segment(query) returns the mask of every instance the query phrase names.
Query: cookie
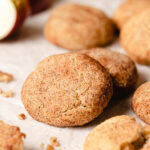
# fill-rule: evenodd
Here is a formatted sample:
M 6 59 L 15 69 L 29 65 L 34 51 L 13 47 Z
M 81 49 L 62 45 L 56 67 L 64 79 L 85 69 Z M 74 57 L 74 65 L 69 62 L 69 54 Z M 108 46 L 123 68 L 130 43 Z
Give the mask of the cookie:
M 121 42 L 122 45 L 125 50 L 130 56 L 133 60 L 140 64 L 146 65 L 150 65 L 150 41 L 149 43 L 150 37 L 150 31 L 149 33 L 150 25 L 150 10 L 147 10 L 143 12 L 142 13 L 131 18 L 128 23 L 124 26 L 121 32 L 120 38 Z
M 147 83 L 142 84 L 136 91 L 133 97 L 132 102 L 132 107 L 137 116 L 141 119 L 148 124 L 150 124 L 150 82 L 145 82 Z
M 147 147 L 147 142 L 149 141 L 149 137 L 148 139 L 147 136 L 150 136 L 150 132 L 146 132 L 145 131 L 145 129 L 140 123 L 136 122 L 136 120 L 132 117 L 123 115 L 121 116 L 117 116 L 109 119 L 105 121 L 92 130 L 87 137 L 85 141 L 84 148 L 84 150 L 149 150 L 147 149 L 143 149 Z M 146 135 L 145 137 L 145 133 L 146 133 Z
M 92 48 L 94 49 L 90 49 L 81 51 L 81 53 L 84 53 L 91 57 L 95 59 L 108 71 L 112 78 L 114 86 L 114 98 L 120 98 L 127 95 L 132 92 L 136 84 L 138 76 L 136 67 L 133 61 L 127 56 L 118 52 L 116 52 L 109 50 L 105 48 Z
M 101 46 L 105 45 L 109 43 L 113 40 L 115 32 L 115 28 L 113 23 L 112 20 L 105 15 L 104 12 L 98 9 L 78 4 L 66 4 L 57 8 L 52 12 L 50 17 L 47 22 L 44 29 L 44 34 L 47 40 L 56 45 L 70 50 L 78 50 L 92 47 Z
M 113 18 L 116 24 L 119 29 L 123 29 L 122 28 L 129 20 L 131 18 L 135 15 L 138 15 L 136 14 L 140 13 L 146 9 L 150 8 L 150 1 L 148 0 L 128 0 L 126 1 L 115 11 L 114 16 Z
M 70 126 L 80 126 L 85 124 L 91 121 L 102 113 L 103 110 L 107 105 L 112 96 L 113 92 L 112 82 L 110 76 L 102 66 L 95 60 L 88 56 L 84 54 L 74 53 L 70 53 L 66 54 L 54 55 L 45 59 L 37 66 L 36 70 L 31 73 L 26 80 L 23 86 L 21 95 L 23 103 L 26 109 L 33 118 L 39 121 L 44 122 L 51 125 L 63 127 Z
M 19 128 L 17 127 L 6 124 L 2 121 L 0 121 L 0 150 L 23 150 L 24 148 L 24 144 L 22 138 L 22 137 L 26 136 L 22 133 L 21 133 Z

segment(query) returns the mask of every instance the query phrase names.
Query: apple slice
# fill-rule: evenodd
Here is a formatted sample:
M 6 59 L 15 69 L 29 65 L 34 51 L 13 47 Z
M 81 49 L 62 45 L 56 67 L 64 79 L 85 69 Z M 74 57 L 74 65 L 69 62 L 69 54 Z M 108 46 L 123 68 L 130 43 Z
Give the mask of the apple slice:
M 30 7 L 27 0 L 0 0 L 0 40 L 4 39 L 11 35 L 19 29 L 28 15 L 29 15 L 30 11 Z

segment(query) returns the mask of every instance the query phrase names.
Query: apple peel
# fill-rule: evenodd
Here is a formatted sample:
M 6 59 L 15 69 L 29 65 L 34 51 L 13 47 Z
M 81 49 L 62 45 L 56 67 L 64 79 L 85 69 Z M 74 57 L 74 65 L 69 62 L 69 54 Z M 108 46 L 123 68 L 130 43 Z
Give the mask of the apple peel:
M 27 17 L 30 13 L 30 8 L 29 4 L 27 0 L 1 0 L 0 3 L 0 34 L 0 40 L 2 40 L 8 37 L 17 31 L 21 26 Z

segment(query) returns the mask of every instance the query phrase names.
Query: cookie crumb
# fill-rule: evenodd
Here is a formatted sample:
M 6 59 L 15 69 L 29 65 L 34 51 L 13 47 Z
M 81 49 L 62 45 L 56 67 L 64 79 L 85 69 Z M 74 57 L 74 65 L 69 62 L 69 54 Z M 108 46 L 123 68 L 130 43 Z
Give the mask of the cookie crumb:
M 47 145 L 47 146 L 46 150 L 55 150 L 53 146 L 51 145 Z
M 7 83 L 13 80 L 14 79 L 13 75 L 0 71 L 0 82 L 6 82 Z
M 25 139 L 26 138 L 26 134 L 24 133 L 22 133 L 22 137 Z
M 7 98 L 13 97 L 14 95 L 15 94 L 11 91 L 7 91 L 9 92 L 2 92 L 2 95 Z
M 20 120 L 25 120 L 26 118 L 25 114 L 21 113 L 23 114 L 19 114 L 18 117 Z
M 57 147 L 61 146 L 60 145 L 60 144 L 57 139 L 57 137 L 50 137 L 51 144 Z
M 40 149 L 43 149 L 44 148 L 44 144 L 43 141 L 40 145 Z
M 0 95 L 3 94 L 3 90 L 1 88 L 0 91 Z

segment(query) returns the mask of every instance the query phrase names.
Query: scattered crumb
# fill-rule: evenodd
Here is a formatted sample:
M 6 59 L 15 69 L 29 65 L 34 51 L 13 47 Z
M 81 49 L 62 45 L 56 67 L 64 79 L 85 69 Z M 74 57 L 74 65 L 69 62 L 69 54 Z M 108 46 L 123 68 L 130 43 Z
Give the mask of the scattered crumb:
M 51 144 L 57 147 L 61 146 L 60 145 L 60 144 L 57 139 L 57 137 L 50 137 Z
M 7 91 L 9 92 L 2 92 L 2 95 L 7 98 L 15 96 L 13 95 L 15 94 L 11 91 Z
M 13 75 L 6 73 L 5 73 L 1 71 L 0 72 L 0 82 L 6 82 L 7 83 L 13 80 Z
M 55 150 L 53 146 L 51 145 L 47 145 L 47 146 L 46 150 Z
M 43 149 L 44 148 L 44 144 L 43 141 L 40 145 L 40 149 Z
M 22 133 L 22 137 L 25 139 L 26 138 L 26 134 L 24 133 Z
M 21 113 L 23 114 L 19 114 L 18 117 L 20 120 L 25 120 L 26 118 L 25 114 Z
M 1 88 L 0 91 L 0 95 L 3 94 L 3 90 Z

